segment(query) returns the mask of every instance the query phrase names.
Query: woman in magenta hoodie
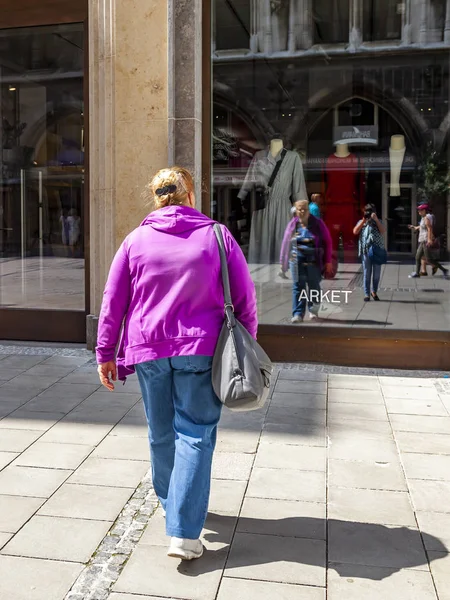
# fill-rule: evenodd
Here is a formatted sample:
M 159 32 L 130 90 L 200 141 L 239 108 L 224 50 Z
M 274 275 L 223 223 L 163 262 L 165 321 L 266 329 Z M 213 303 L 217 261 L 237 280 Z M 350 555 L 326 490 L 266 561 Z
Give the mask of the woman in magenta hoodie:
M 210 489 L 211 467 L 221 409 L 221 403 L 213 391 L 211 376 L 212 359 L 224 317 L 224 300 L 220 269 L 220 259 L 212 220 L 195 209 L 194 185 L 191 174 L 183 168 L 174 167 L 158 171 L 149 187 L 156 209 L 125 239 L 114 258 L 106 285 L 99 322 L 97 358 L 101 383 L 111 390 L 115 389 L 113 382 L 136 371 L 139 379 L 148 423 L 154 489 L 166 514 L 166 532 L 171 539 L 168 555 L 189 560 L 202 556 L 203 546 L 199 539 L 207 514 Z M 257 330 L 257 322 L 255 289 L 243 254 L 226 227 L 222 226 L 228 259 L 232 295 L 236 316 L 255 338 Z

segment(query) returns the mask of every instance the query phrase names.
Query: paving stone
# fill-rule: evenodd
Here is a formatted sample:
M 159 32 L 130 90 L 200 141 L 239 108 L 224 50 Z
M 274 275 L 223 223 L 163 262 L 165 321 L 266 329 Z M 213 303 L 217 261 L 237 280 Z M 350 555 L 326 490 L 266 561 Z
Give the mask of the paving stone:
M 319 426 L 325 428 L 326 424 L 326 411 L 321 409 L 312 409 L 290 406 L 280 406 L 275 404 L 271 404 L 267 413 L 265 421 L 266 425 L 271 424 L 296 425 L 301 426 L 305 424 Z
M 266 598 L 272 600 L 325 600 L 325 589 L 313 587 L 278 583 L 263 581 L 232 579 L 234 578 L 224 577 L 220 586 L 217 600 L 247 600 L 257 598 L 262 600 Z M 132 599 L 122 599 L 118 598 L 115 600 L 134 600 Z
M 407 491 L 406 483 L 399 462 L 374 464 L 366 462 L 361 462 L 333 459 L 329 461 L 329 487 L 341 487 L 361 489 L 367 489 L 399 491 Z
M 259 447 L 254 467 L 267 468 L 304 470 L 309 471 L 326 471 L 326 449 L 318 447 L 277 444 L 261 443 Z
M 149 467 L 148 461 L 134 461 L 115 459 L 105 459 L 93 457 L 89 457 L 85 461 L 68 480 L 68 483 L 75 483 L 87 485 L 108 486 L 115 487 L 136 488 L 148 471 Z
M 49 389 L 38 395 L 25 405 L 26 410 L 41 412 L 62 412 L 66 413 L 72 410 L 93 393 L 97 389 L 96 386 L 86 384 L 70 385 L 57 383 Z
M 306 381 L 327 382 L 327 375 L 324 373 L 316 371 L 301 370 L 293 369 L 281 369 L 279 373 L 278 380 L 292 380 L 301 382 L 302 381 Z
M 382 388 L 383 396 L 386 398 L 399 399 L 403 399 L 415 401 L 425 401 L 423 400 L 435 401 L 439 400 L 437 391 L 433 388 L 429 387 L 420 387 L 416 386 L 412 387 L 400 386 L 389 386 L 383 385 Z
M 209 513 L 206 520 L 205 526 L 202 532 L 201 538 L 205 548 L 209 551 L 218 551 L 227 549 L 233 537 L 237 520 L 236 516 Z M 151 518 L 138 545 L 160 546 L 167 547 L 169 538 L 166 535 L 166 520 L 163 515 L 162 510 L 159 508 Z
M 444 481 L 437 481 L 417 480 L 413 479 L 408 482 L 413 504 L 417 511 L 450 513 L 450 503 L 443 501 L 444 498 L 450 498 L 450 482 Z
M 2 359 L 1 364 L 2 368 L 9 368 L 27 370 L 38 364 L 42 363 L 49 356 L 17 355 L 10 355 Z
M 134 594 L 113 593 L 109 596 L 108 600 L 167 600 L 167 598 L 158 597 L 152 596 L 151 597 L 147 596 L 138 595 Z
M 330 374 L 328 377 L 328 385 L 329 391 L 332 389 L 378 391 L 380 390 L 380 386 L 378 377 L 374 376 L 349 375 L 339 374 Z
M 268 423 L 265 427 L 261 435 L 261 443 L 267 443 L 323 447 L 327 447 L 325 427 L 306 421 L 302 423 Z
M 53 355 L 48 358 L 41 363 L 41 365 L 54 365 L 66 367 L 71 367 L 75 368 L 80 367 L 85 364 L 90 360 L 85 357 L 67 356 Z
M 436 600 L 436 595 L 434 590 L 433 581 L 429 572 L 410 570 L 401 570 L 353 565 L 338 565 L 333 563 L 329 565 L 328 574 L 328 600 L 379 600 L 385 599 L 406 600 Z
M 372 523 L 388 525 L 399 525 L 415 527 L 416 523 L 413 510 L 410 502 L 408 493 L 374 490 L 330 487 L 328 493 L 328 518 L 365 523 Z
M 289 537 L 296 537 L 312 539 L 326 539 L 326 506 L 322 503 L 287 501 L 245 497 L 237 527 L 237 531 L 247 533 L 262 534 Z
M 99 458 L 105 458 L 131 460 L 145 461 L 149 461 L 149 446 L 148 439 L 143 438 L 121 437 L 108 435 L 99 445 L 94 451 L 93 456 Z
M 450 600 L 450 555 L 446 552 L 436 553 L 438 552 L 429 552 L 430 567 L 436 588 L 439 600 Z
M 52 376 L 42 376 L 28 375 L 28 371 L 12 379 L 1 387 L 4 389 L 25 390 L 34 391 L 35 395 L 39 394 L 54 384 L 59 379 Z
M 326 564 L 326 543 L 321 540 L 311 540 L 298 538 L 236 533 L 231 549 L 225 572 L 225 576 L 234 578 L 319 586 L 325 586 Z
M 227 552 L 205 552 L 201 560 L 195 561 L 183 561 L 179 563 L 172 558 L 167 557 L 165 549 L 158 546 L 138 545 L 114 587 L 113 591 L 170 598 L 182 598 L 186 600 L 215 600 L 227 557 Z
M 19 456 L 19 453 L 7 452 L 0 452 L 0 470 L 1 470 L 12 462 L 16 458 Z
M 80 405 L 80 408 L 94 409 L 97 408 L 103 408 L 107 407 L 112 409 L 117 408 L 125 408 L 129 410 L 139 403 L 140 404 L 140 395 L 136 394 L 128 394 L 116 392 L 112 394 L 106 394 L 99 391 L 96 391 Z
M 98 390 L 100 387 L 100 383 L 98 374 L 96 368 L 90 367 L 83 367 L 71 373 L 59 381 L 63 384 L 89 384 L 96 385 Z
M 33 445 L 20 455 L 20 457 L 15 461 L 15 465 L 20 466 L 42 467 L 56 469 L 76 469 L 86 458 L 93 451 L 94 447 L 85 445 L 52 443 L 37 441 Z
M 13 535 L 12 533 L 8 533 L 0 532 L 0 550 L 5 547 Z
M 103 521 L 114 521 L 128 500 L 131 494 L 131 490 L 127 488 L 122 488 L 72 484 L 66 483 L 49 499 L 39 511 L 38 515 L 51 516 L 56 516 L 83 519 L 91 519 Z
M 369 404 L 380 405 L 384 405 L 384 400 L 380 390 L 357 390 L 335 389 L 328 389 L 328 401 L 335 403 Z
M 236 431 L 224 429 L 219 427 L 216 448 L 218 452 L 238 452 L 251 454 L 256 453 L 260 437 L 260 431 Z M 145 435 L 147 435 L 147 428 L 146 431 Z M 114 435 L 114 429 L 112 433 Z
M 416 515 L 419 525 L 420 530 L 428 535 L 424 536 L 424 542 L 427 550 L 436 551 L 442 551 L 442 545 L 446 546 L 450 550 L 450 513 L 426 512 L 417 510 Z
M 112 424 L 104 424 L 98 423 L 90 424 L 86 423 L 82 425 L 70 422 L 70 417 L 66 417 L 59 422 L 40 438 L 40 442 L 64 444 L 78 444 L 92 446 L 98 445 L 108 434 L 112 428 Z
M 81 424 L 86 424 L 90 425 L 95 424 L 111 425 L 111 428 L 117 424 L 125 415 L 128 411 L 128 407 L 112 408 L 106 405 L 102 407 L 90 408 L 83 407 L 80 405 L 67 415 L 64 420 L 66 422 Z
M 395 386 L 402 387 L 413 388 L 419 387 L 434 388 L 434 379 L 430 378 L 408 377 L 399 377 L 393 376 L 389 377 L 383 376 L 379 376 L 379 380 L 381 385 L 390 388 Z
M 363 444 L 360 439 L 350 435 L 345 439 L 340 439 L 331 441 L 328 452 L 329 458 L 336 459 L 359 461 L 366 461 L 374 463 L 379 462 L 397 462 L 398 458 L 398 453 L 394 441 L 382 440 L 378 439 L 374 440 L 367 439 Z
M 385 400 L 388 413 L 391 414 L 417 415 L 430 416 L 439 416 L 443 417 L 448 416 L 445 408 L 439 399 L 434 401 L 430 400 L 422 400 L 402 399 L 386 398 Z
M 112 523 L 104 521 L 86 520 L 54 517 L 34 516 L 15 536 L 2 551 L 3 554 L 86 563 L 108 531 Z
M 406 476 L 408 479 L 414 479 L 437 480 L 450 481 L 450 455 L 417 454 L 409 453 L 403 453 L 402 458 Z
M 347 440 L 350 438 L 356 441 L 358 440 L 364 443 L 368 440 L 373 440 L 394 441 L 392 430 L 388 421 L 371 421 L 362 419 L 344 420 L 339 419 L 335 420 L 330 419 L 328 426 L 328 436 L 333 444 L 336 440 Z
M 378 405 L 370 405 L 354 403 L 342 403 L 330 402 L 328 408 L 328 413 L 330 420 L 334 421 L 341 420 L 351 420 L 355 419 L 359 420 L 382 421 L 387 420 L 387 414 L 384 406 Z
M 19 430 L 11 429 L 2 429 L 0 437 L 0 451 L 9 452 L 17 452 L 19 453 L 23 451 L 39 438 L 43 434 L 39 431 L 32 431 L 17 429 Z
M 391 424 L 394 431 L 399 431 L 423 433 L 437 433 L 450 435 L 450 416 L 435 417 L 433 416 L 411 415 L 391 414 L 390 417 Z
M 328 561 L 335 563 L 344 563 L 355 565 L 396 568 L 400 569 L 413 568 L 417 570 L 428 570 L 428 563 L 422 543 L 420 534 L 418 530 L 401 527 L 395 527 L 376 524 L 370 524 L 335 520 L 331 519 L 328 523 Z
M 247 481 L 249 479 L 255 455 L 235 453 L 226 453 L 216 452 L 214 455 L 212 469 L 212 477 L 215 479 L 227 479 Z
M 304 393 L 279 393 L 275 392 L 272 397 L 269 412 L 277 407 L 281 407 L 301 409 L 307 409 L 326 410 L 326 394 Z
M 26 496 L 38 498 L 49 498 L 61 484 L 72 474 L 70 470 L 46 469 L 30 467 L 22 467 L 10 465 L 0 472 L 0 489 L 2 494 L 14 496 Z
M 236 515 L 239 513 L 243 499 L 247 484 L 247 481 L 223 480 L 218 480 L 212 479 L 211 486 L 211 492 L 209 506 L 209 511 L 215 513 Z
M 8 381 L 20 375 L 26 371 L 23 369 L 18 369 L 8 368 L 10 367 L 3 368 L 0 363 L 0 382 L 3 381 Z
M 254 468 L 250 480 L 246 496 L 251 497 L 268 498 L 286 500 L 298 500 L 314 502 L 325 502 L 326 493 L 325 484 L 325 474 L 320 472 L 297 471 L 285 469 L 272 469 Z
M 319 381 L 302 381 L 300 382 L 296 381 L 279 379 L 276 384 L 274 389 L 276 394 L 282 392 L 291 393 L 300 393 L 304 394 L 308 393 L 317 394 L 326 394 L 327 390 L 327 383 Z
M 33 412 L 22 408 L 18 408 L 8 416 L 0 420 L 0 430 L 7 429 L 15 429 L 34 430 L 44 432 L 48 430 L 64 416 L 64 413 L 52 412 Z
M 396 441 L 401 452 L 406 452 L 426 454 L 439 454 L 450 455 L 450 435 L 435 433 L 427 433 L 409 432 L 397 431 L 395 435 Z
M 0 531 L 3 532 L 16 533 L 31 517 L 42 505 L 46 499 L 42 498 L 35 498 L 15 496 L 0 495 Z
M 124 385 L 122 383 L 118 382 L 115 389 L 114 393 L 118 393 L 135 394 L 141 395 L 141 390 L 137 376 L 129 376 L 127 380 Z M 101 387 L 99 391 L 103 393 L 111 394 L 105 387 Z
M 51 378 L 55 380 L 55 382 L 71 373 L 76 367 L 67 365 L 67 366 L 44 363 L 40 363 L 27 371 L 26 374 L 32 376 L 43 377 L 47 377 Z

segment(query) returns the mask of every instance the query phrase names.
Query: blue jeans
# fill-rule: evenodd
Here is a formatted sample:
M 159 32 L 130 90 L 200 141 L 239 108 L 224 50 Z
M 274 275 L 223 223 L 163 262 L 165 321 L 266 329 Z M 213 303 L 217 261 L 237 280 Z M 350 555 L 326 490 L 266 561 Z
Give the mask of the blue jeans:
M 372 284 L 372 291 L 377 294 L 381 273 L 381 265 L 377 265 L 373 263 L 367 254 L 364 254 L 362 259 L 363 269 L 363 274 L 364 290 L 365 296 L 370 296 L 371 288 L 371 282 Z
M 293 282 L 292 287 L 292 310 L 293 316 L 297 316 L 304 317 L 307 305 L 310 310 L 314 305 L 320 306 L 320 297 L 321 289 L 320 285 L 321 279 L 321 274 L 319 268 L 314 264 L 305 264 L 300 261 L 290 261 L 290 268 Z
M 211 377 L 212 357 L 202 356 L 190 356 L 156 360 L 135 365 L 140 384 L 148 425 L 154 489 L 166 514 L 166 532 L 168 536 L 198 540 L 207 515 L 210 491 L 211 468 L 222 404 L 213 390 Z

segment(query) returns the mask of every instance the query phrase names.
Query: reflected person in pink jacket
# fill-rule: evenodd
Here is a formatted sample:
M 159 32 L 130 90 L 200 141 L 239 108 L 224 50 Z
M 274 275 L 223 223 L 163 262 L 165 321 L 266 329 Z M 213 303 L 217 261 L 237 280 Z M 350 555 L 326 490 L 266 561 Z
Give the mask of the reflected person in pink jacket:
M 181 167 L 162 169 L 154 177 L 148 188 L 156 209 L 124 240 L 113 261 L 106 286 L 99 322 L 98 343 L 96 352 L 101 383 L 112 392 L 116 380 L 136 371 L 139 378 L 148 425 L 154 488 L 166 516 L 166 532 L 171 539 L 168 555 L 186 560 L 201 557 L 204 548 L 199 538 L 207 515 L 210 490 L 211 467 L 221 409 L 221 403 L 213 391 L 211 369 L 213 356 L 224 317 L 224 300 L 220 267 L 220 258 L 212 220 L 195 209 L 194 183 L 191 174 Z M 226 227 L 222 226 L 228 260 L 231 290 L 236 316 L 255 338 L 257 330 L 256 299 L 255 290 L 243 253 Z
M 320 307 L 321 284 L 322 274 L 330 276 L 332 272 L 332 243 L 330 234 L 324 222 L 310 214 L 308 200 L 300 200 L 294 203 L 295 215 L 286 228 L 282 244 L 280 260 L 283 275 L 290 268 L 292 279 L 292 314 L 291 323 L 296 324 L 303 322 L 307 305 L 312 319 L 317 318 Z

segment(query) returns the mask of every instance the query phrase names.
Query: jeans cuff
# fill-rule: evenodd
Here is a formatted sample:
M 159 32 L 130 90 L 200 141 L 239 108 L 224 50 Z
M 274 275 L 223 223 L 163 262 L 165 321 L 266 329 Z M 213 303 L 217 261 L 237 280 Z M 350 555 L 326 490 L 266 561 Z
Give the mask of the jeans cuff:
M 167 527 L 166 528 L 166 532 L 167 536 L 185 539 L 196 540 L 200 538 L 200 536 L 202 529 L 198 534 L 193 536 L 191 532 L 187 532 L 179 529 L 174 529 Z

